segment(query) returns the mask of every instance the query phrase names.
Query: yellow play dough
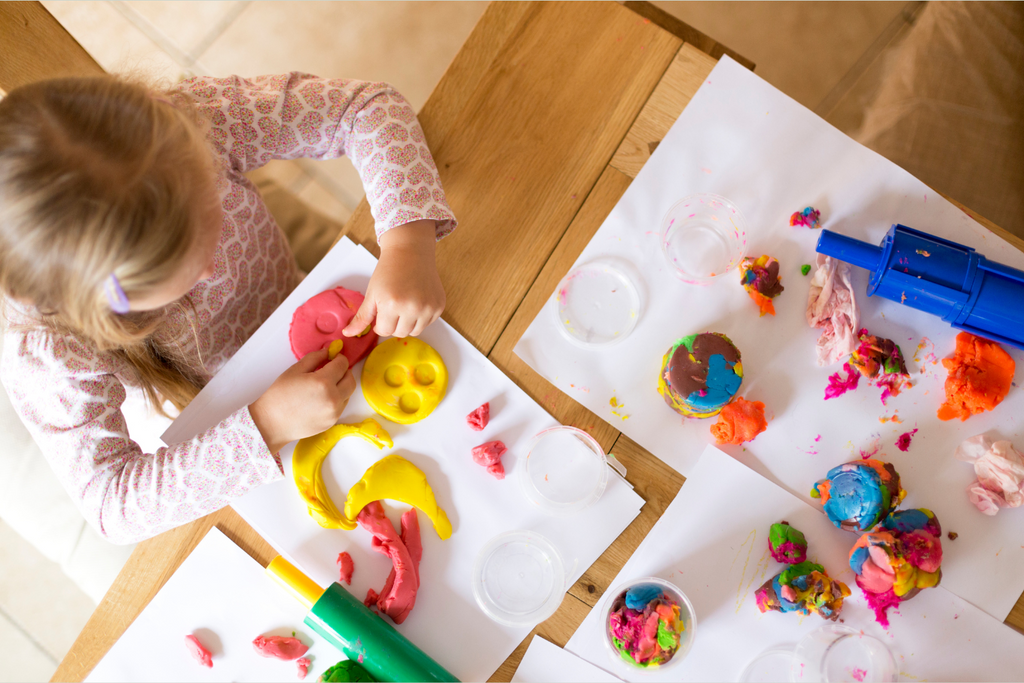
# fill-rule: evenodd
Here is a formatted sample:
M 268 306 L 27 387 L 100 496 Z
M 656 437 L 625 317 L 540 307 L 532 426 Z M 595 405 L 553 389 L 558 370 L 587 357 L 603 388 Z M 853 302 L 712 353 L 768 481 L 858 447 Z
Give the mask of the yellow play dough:
M 309 514 L 323 528 L 332 528 L 355 529 L 355 523 L 345 518 L 338 510 L 329 496 L 323 481 L 321 470 L 324 461 L 339 440 L 346 437 L 359 437 L 380 448 L 393 447 L 393 442 L 389 434 L 371 417 L 358 424 L 340 424 L 314 436 L 299 440 L 294 449 L 292 459 L 293 478 L 299 493 L 307 504 Z
M 347 500 L 344 507 L 345 522 L 355 526 L 355 520 L 361 510 L 371 502 L 384 499 L 400 501 L 417 508 L 429 517 L 442 541 L 451 537 L 452 527 L 444 510 L 438 506 L 433 492 L 423 472 L 405 458 L 392 454 L 383 458 L 366 470 L 361 480 L 349 490 Z
M 438 353 L 430 346 L 416 338 L 392 338 L 378 345 L 369 355 L 364 364 L 361 379 L 362 391 L 367 402 L 373 410 L 386 419 L 399 424 L 411 424 L 426 417 L 434 410 L 445 394 L 448 376 L 447 369 Z
M 330 342 L 328 349 L 328 356 L 329 360 L 334 360 L 337 356 L 343 349 L 344 345 L 344 341 L 341 339 L 337 339 Z

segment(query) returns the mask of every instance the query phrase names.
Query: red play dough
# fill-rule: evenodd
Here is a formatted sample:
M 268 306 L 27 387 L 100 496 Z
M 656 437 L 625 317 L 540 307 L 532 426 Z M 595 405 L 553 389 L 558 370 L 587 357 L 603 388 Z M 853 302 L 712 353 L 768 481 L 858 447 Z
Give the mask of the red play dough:
M 507 447 L 500 441 L 492 441 L 473 448 L 472 455 L 474 462 L 487 468 L 488 473 L 500 480 L 505 478 L 505 472 L 501 460 L 501 456 L 507 452 Z
M 345 552 L 339 554 L 336 562 L 339 569 L 340 581 L 346 583 L 347 585 L 351 585 L 352 578 L 354 571 L 354 563 L 349 553 Z
M 212 668 L 212 653 L 193 635 L 187 635 L 185 638 L 185 645 L 190 655 L 200 664 L 208 668 Z
M 312 662 L 308 659 L 303 657 L 296 660 L 298 676 L 300 680 L 305 678 L 308 674 L 308 670 Z
M 255 651 L 263 657 L 274 658 L 287 661 L 294 660 L 303 656 L 310 648 L 295 637 L 275 636 L 260 636 L 256 637 L 252 642 Z
M 378 336 L 372 329 L 361 337 L 344 337 L 342 331 L 355 315 L 363 301 L 364 297 L 361 293 L 338 287 L 320 293 L 314 296 L 296 310 L 293 316 L 289 331 L 289 338 L 293 354 L 299 359 L 311 352 L 327 348 L 335 339 L 344 339 L 344 346 L 341 353 L 346 357 L 351 366 L 365 357 L 378 341 Z
M 414 606 L 419 585 L 418 567 L 422 556 L 422 547 L 415 507 L 403 514 L 401 520 L 402 532 L 400 538 L 378 500 L 363 508 L 357 517 L 358 525 L 373 534 L 372 548 L 392 559 L 393 568 L 382 590 L 378 595 L 371 587 L 364 602 L 369 607 L 375 602 L 378 609 L 388 615 L 397 624 L 403 623 Z
M 487 425 L 489 421 L 489 402 L 486 402 L 470 413 L 466 419 L 470 428 L 475 431 L 482 431 Z

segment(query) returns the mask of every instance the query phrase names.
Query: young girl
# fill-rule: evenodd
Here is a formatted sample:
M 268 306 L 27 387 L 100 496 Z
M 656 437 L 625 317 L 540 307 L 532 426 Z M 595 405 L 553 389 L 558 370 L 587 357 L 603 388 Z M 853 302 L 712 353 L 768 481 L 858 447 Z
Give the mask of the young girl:
M 214 511 L 255 487 L 284 476 L 277 451 L 290 441 L 322 432 L 337 421 L 356 385 L 342 354 L 316 371 L 327 351 L 311 353 L 280 376 L 261 398 L 188 442 L 146 453 L 130 438 L 121 409 L 128 389 L 142 392 L 158 410 L 166 399 L 181 410 L 297 285 L 300 274 L 283 235 L 245 174 L 273 159 L 350 157 L 361 176 L 375 221 L 381 254 L 361 308 L 343 334 L 356 335 L 372 323 L 379 335 L 417 335 L 440 315 L 446 299 L 434 264 L 434 243 L 456 227 L 413 108 L 389 85 L 294 74 L 253 79 L 192 78 L 163 93 L 113 77 L 49 80 L 17 88 L 0 101 L 0 285 L 6 321 L 0 377 L 17 411 L 86 518 L 103 536 L 116 543 L 136 542 Z

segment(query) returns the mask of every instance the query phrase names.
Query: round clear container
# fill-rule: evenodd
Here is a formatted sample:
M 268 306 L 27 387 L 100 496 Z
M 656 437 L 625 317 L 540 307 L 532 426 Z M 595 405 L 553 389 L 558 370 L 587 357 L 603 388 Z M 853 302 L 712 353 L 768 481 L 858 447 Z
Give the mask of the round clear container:
M 747 242 L 746 223 L 738 209 L 730 200 L 714 194 L 701 193 L 688 196 L 671 207 L 663 219 L 661 244 L 667 263 L 676 277 L 689 284 L 708 285 L 738 266 L 743 257 Z
M 826 624 L 803 637 L 794 650 L 789 680 L 796 682 L 857 683 L 892 683 L 899 679 L 899 667 L 892 653 L 885 643 L 860 631 L 838 624 Z
M 570 514 L 584 509 L 600 499 L 606 489 L 609 475 L 608 462 L 603 450 L 595 439 L 582 430 L 568 426 L 557 426 L 539 432 L 531 441 L 527 455 L 519 461 L 519 478 L 521 487 L 527 499 L 547 512 L 555 514 Z
M 688 654 L 694 639 L 696 624 L 696 616 L 691 602 L 679 588 L 666 580 L 655 577 L 644 577 L 625 582 L 609 592 L 610 597 L 603 611 L 602 626 L 603 640 L 614 667 L 625 681 L 638 674 L 647 674 L 662 673 L 678 666 Z M 666 595 L 680 606 L 680 616 L 684 627 L 677 650 L 673 656 L 667 663 L 652 667 L 642 667 L 627 661 L 616 649 L 612 641 L 612 634 L 609 625 L 609 619 L 617 602 L 625 597 L 626 593 L 634 586 L 654 584 Z
M 766 650 L 750 661 L 741 673 L 738 679 L 741 683 L 774 683 L 788 680 L 790 676 L 793 657 L 793 648 L 780 647 Z
M 559 330 L 569 341 L 584 348 L 603 347 L 618 343 L 632 332 L 640 315 L 640 299 L 638 291 L 631 279 L 619 269 L 607 262 L 598 261 L 582 265 L 569 272 L 560 282 L 556 290 L 557 305 L 554 309 Z
M 486 544 L 477 557 L 473 572 L 473 592 L 478 605 L 493 620 L 504 625 L 516 627 L 531 627 L 549 618 L 559 607 L 567 589 L 567 580 L 563 562 L 556 548 L 543 536 L 531 531 L 514 531 L 499 535 Z

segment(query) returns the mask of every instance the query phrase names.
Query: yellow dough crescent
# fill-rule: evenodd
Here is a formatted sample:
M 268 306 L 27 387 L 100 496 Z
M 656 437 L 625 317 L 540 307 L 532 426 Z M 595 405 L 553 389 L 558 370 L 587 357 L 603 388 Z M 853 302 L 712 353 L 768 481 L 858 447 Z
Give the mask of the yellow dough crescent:
M 447 368 L 437 351 L 416 337 L 392 338 L 380 343 L 366 358 L 361 377 L 361 386 L 366 401 L 373 410 L 386 419 L 399 424 L 410 424 L 426 418 L 437 406 L 445 394 L 448 376 Z
M 439 537 L 444 540 L 451 536 L 452 526 L 444 510 L 440 508 L 423 472 L 405 458 L 392 454 L 383 458 L 366 470 L 361 480 L 350 489 L 344 508 L 345 523 L 350 523 L 355 528 L 355 520 L 361 510 L 371 502 L 384 499 L 400 501 L 419 509 L 430 518 Z
M 369 418 L 358 424 L 343 424 L 337 425 L 317 435 L 300 440 L 294 448 L 292 459 L 293 478 L 299 493 L 307 505 L 309 514 L 323 528 L 332 528 L 355 529 L 355 523 L 346 519 L 338 510 L 329 496 L 323 481 L 321 470 L 324 461 L 334 447 L 342 438 L 354 436 L 365 440 L 381 449 L 393 447 L 392 437 L 375 420 Z

